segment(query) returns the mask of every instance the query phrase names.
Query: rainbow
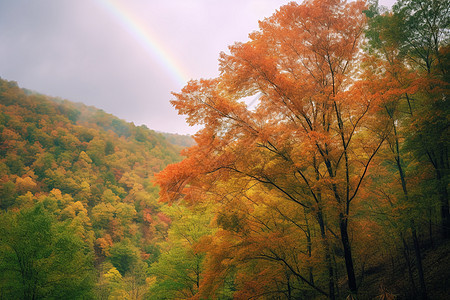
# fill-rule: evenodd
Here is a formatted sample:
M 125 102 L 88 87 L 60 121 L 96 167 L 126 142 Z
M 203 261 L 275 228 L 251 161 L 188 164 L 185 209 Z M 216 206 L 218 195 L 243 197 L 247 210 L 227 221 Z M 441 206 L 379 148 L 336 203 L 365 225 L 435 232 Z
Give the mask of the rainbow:
M 157 60 L 171 75 L 175 79 L 177 83 L 183 86 L 186 84 L 189 78 L 184 70 L 168 50 L 164 48 L 164 45 L 155 34 L 153 34 L 143 22 L 134 14 L 122 4 L 115 0 L 96 0 L 103 7 L 136 39 L 152 58 Z

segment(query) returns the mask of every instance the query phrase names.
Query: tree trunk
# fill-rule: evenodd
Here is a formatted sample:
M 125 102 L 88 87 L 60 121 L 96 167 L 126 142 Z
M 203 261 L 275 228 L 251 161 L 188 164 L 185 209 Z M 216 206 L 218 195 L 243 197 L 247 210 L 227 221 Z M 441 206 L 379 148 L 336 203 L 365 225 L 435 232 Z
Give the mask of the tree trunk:
M 417 235 L 416 230 L 415 224 L 413 219 L 410 220 L 410 225 L 412 237 L 416 259 L 416 266 L 418 271 L 419 277 L 420 291 L 420 295 L 423 300 L 427 299 L 427 295 L 423 269 L 420 246 Z M 406 202 L 409 202 L 409 196 L 406 181 L 405 173 L 402 166 L 402 160 L 400 154 L 399 140 L 398 137 L 395 123 L 392 118 L 395 141 L 395 153 L 396 157 L 395 158 L 401 182 L 402 189 L 405 197 Z
M 334 276 L 334 271 L 331 258 L 330 248 L 327 240 L 325 227 L 322 212 L 320 207 L 317 214 L 318 221 L 320 228 L 322 240 L 323 245 L 325 249 L 325 258 L 328 271 L 329 294 L 329 300 L 334 300 L 335 298 L 335 292 L 334 285 L 335 287 Z
M 419 278 L 419 282 L 421 290 L 420 292 L 420 296 L 422 300 L 426 300 L 427 299 L 427 295 L 423 269 L 422 262 L 420 247 L 419 242 L 416 231 L 414 221 L 411 221 L 411 226 L 412 232 L 413 242 L 416 258 L 416 265 L 418 269 Z
M 446 239 L 450 238 L 450 215 L 448 197 L 448 193 L 446 184 L 442 177 L 441 171 L 438 169 L 436 169 L 436 173 L 440 203 L 441 211 L 441 224 L 442 236 L 445 240 Z
M 357 287 L 352 255 L 350 243 L 348 235 L 348 222 L 346 218 L 342 212 L 339 216 L 340 220 L 340 228 L 341 240 L 344 252 L 344 256 L 346 267 L 348 282 L 348 286 L 350 291 L 352 295 L 357 295 Z
M 402 235 L 403 248 L 403 252 L 405 260 L 407 264 L 408 269 L 408 273 L 410 282 L 412 288 L 412 292 L 414 296 L 414 300 L 415 299 L 417 294 L 417 290 L 414 279 L 413 274 L 412 268 L 409 256 L 409 251 L 407 243 L 404 237 Z
M 307 250 L 308 256 L 311 260 L 312 254 L 312 246 L 311 233 L 307 217 L 305 211 L 305 216 L 306 232 L 305 232 L 307 240 Z M 313 266 L 311 265 L 310 264 L 308 268 L 309 274 L 309 279 L 312 284 L 314 284 Z

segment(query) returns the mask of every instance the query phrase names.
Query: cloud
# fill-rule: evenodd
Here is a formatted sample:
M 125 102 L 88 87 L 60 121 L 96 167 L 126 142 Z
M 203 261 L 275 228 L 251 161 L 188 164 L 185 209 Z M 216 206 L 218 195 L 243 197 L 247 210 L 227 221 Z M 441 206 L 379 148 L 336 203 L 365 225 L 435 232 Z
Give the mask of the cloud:
M 150 128 L 160 131 L 184 133 L 194 133 L 195 129 L 189 128 L 170 104 L 172 91 L 179 92 L 183 86 L 174 80 L 173 75 L 159 59 L 151 54 L 100 2 L 104 0 L 83 0 L 72 1 L 50 0 L 17 0 L 13 1 L 0 1 L 0 77 L 17 81 L 19 85 L 50 95 L 95 106 L 135 124 L 145 124 Z M 189 78 L 210 78 L 218 75 L 218 54 L 236 41 L 245 41 L 249 33 L 258 28 L 258 20 L 271 15 L 279 6 L 289 1 L 271 0 L 226 1 L 218 0 L 105 0 L 118 2 L 132 12 L 147 29 L 155 34 L 174 60 L 185 70 Z

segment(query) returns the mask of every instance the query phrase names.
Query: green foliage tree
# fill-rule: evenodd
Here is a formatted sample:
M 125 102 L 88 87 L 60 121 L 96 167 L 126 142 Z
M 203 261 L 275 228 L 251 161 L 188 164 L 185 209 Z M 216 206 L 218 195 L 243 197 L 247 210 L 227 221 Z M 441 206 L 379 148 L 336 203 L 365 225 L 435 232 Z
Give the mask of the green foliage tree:
M 373 74 L 372 80 L 379 83 L 379 95 L 383 100 L 384 112 L 392 129 L 388 141 L 391 157 L 385 157 L 385 162 L 391 162 L 395 165 L 394 172 L 399 184 L 397 192 L 385 182 L 385 195 L 389 195 L 391 205 L 403 208 L 401 217 L 408 226 L 413 244 L 420 286 L 421 299 L 427 298 L 427 294 L 418 232 L 424 220 L 417 211 L 428 211 L 430 227 L 434 207 L 435 197 L 439 199 L 443 237 L 449 236 L 450 216 L 448 201 L 448 116 L 448 70 L 445 66 L 445 58 L 448 54 L 449 30 L 449 19 L 450 1 L 399 0 L 393 7 L 393 13 L 379 12 L 376 1 L 367 13 L 370 19 L 367 34 Z M 412 289 L 416 290 L 411 267 L 409 273 Z M 402 234 L 403 246 L 407 254 L 408 244 Z M 383 189 L 379 180 L 376 189 Z M 425 185 L 434 186 L 434 190 L 425 188 Z M 404 255 L 408 265 L 410 265 L 408 256 Z M 434 180 L 430 175 L 434 169 Z M 432 228 L 428 235 L 432 238 Z M 412 182 L 420 183 L 413 186 Z M 419 163 L 421 168 L 416 168 Z
M 121 299 L 132 300 L 129 294 L 126 290 L 125 283 L 122 274 L 113 266 L 109 263 L 105 263 L 100 266 L 100 277 L 97 283 L 96 298 L 99 299 L 112 299 L 117 300 Z
M 204 253 L 195 251 L 195 247 L 199 240 L 211 232 L 209 226 L 211 214 L 207 209 L 199 209 L 199 207 L 193 210 L 185 207 L 180 203 L 170 207 L 164 207 L 163 211 L 171 218 L 172 222 L 168 234 L 168 241 L 162 245 L 162 252 L 157 262 L 153 263 L 150 268 L 149 273 L 155 280 L 148 293 L 149 299 L 186 299 L 192 297 L 198 293 L 201 279 L 201 274 L 203 267 Z
M 448 191 L 450 163 L 448 158 L 449 153 L 448 124 L 450 107 L 448 99 L 450 83 L 448 73 L 450 31 L 450 0 L 400 0 L 393 7 L 393 18 L 400 20 L 396 28 L 401 38 L 398 43 L 398 49 L 405 57 L 409 66 L 417 70 L 419 77 L 427 81 L 416 97 L 412 98 L 411 122 L 409 142 L 411 151 L 416 154 L 421 161 L 427 162 L 434 168 L 437 191 L 441 207 L 442 233 L 443 237 L 450 237 L 450 217 Z
M 130 240 L 126 239 L 113 245 L 110 250 L 110 255 L 109 259 L 115 268 L 123 275 L 132 269 L 132 267 L 136 264 L 139 259 L 139 250 L 133 245 L 132 245 Z
M 16 187 L 14 183 L 10 181 L 7 181 L 0 184 L 0 208 L 5 210 L 9 207 L 14 204 L 16 196 L 17 196 L 16 189 Z
M 93 284 L 92 271 L 93 265 L 92 252 L 84 243 L 70 228 L 68 223 L 58 223 L 56 219 L 44 209 L 42 205 L 38 205 L 29 209 L 25 209 L 17 213 L 13 212 L 4 213 L 0 214 L 0 251 L 3 258 L 0 264 L 1 273 L 0 288 L 2 298 L 15 299 L 39 299 L 43 298 L 66 299 L 81 299 L 90 295 Z

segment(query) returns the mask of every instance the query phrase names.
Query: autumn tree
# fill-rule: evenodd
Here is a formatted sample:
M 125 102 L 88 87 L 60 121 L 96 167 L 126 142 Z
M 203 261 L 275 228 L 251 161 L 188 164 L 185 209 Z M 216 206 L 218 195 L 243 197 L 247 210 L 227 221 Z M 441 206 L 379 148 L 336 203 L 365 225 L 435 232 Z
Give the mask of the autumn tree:
M 237 176 L 223 184 L 216 184 L 208 190 L 208 199 L 214 203 L 215 217 L 213 223 L 217 229 L 214 234 L 201 240 L 197 248 L 206 253 L 207 270 L 203 272 L 200 292 L 203 297 L 216 294 L 218 297 L 235 290 L 233 297 L 244 299 L 249 297 L 284 296 L 288 299 L 303 298 L 310 298 L 317 294 L 327 295 L 323 288 L 328 278 L 323 266 L 323 257 L 329 249 L 325 249 L 315 233 L 318 229 L 307 214 L 305 209 L 299 209 L 297 204 L 282 197 L 270 188 L 266 188 L 243 176 Z
M 357 293 L 354 259 L 352 252 L 348 226 L 351 218 L 351 203 L 356 197 L 371 161 L 384 140 L 384 123 L 372 113 L 379 107 L 369 82 L 363 80 L 357 71 L 365 21 L 363 2 L 330 1 L 307 1 L 301 5 L 292 3 L 282 7 L 271 17 L 260 22 L 260 30 L 251 34 L 249 43 L 237 43 L 230 47 L 230 54 L 221 53 L 220 63 L 221 77 L 211 80 L 191 81 L 172 102 L 181 114 L 186 114 L 189 123 L 204 125 L 204 129 L 198 132 L 195 138 L 198 145 L 191 148 L 185 154 L 189 157 L 180 164 L 166 169 L 159 177 L 163 198 L 175 197 L 181 193 L 194 200 L 199 190 L 205 191 L 218 180 L 228 180 L 228 176 L 237 176 L 253 180 L 256 184 L 269 188 L 287 201 L 295 202 L 299 209 L 306 209 L 314 214 L 325 238 L 328 228 L 338 232 L 344 255 L 349 289 L 352 294 Z M 334 298 L 334 271 L 329 261 L 329 297 Z M 244 102 L 249 96 L 256 97 L 257 103 L 255 107 L 248 107 Z

